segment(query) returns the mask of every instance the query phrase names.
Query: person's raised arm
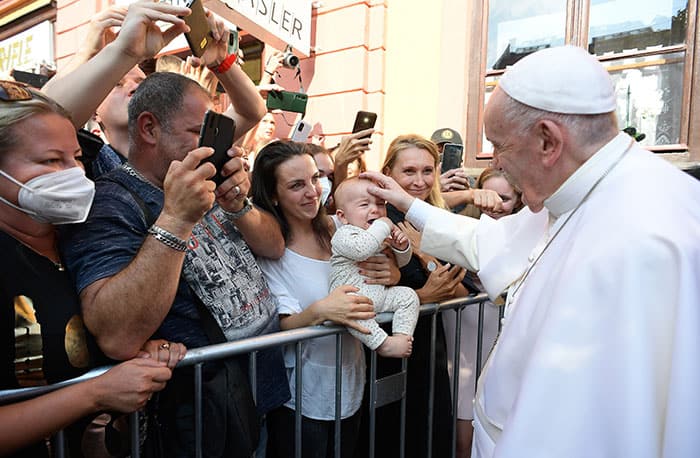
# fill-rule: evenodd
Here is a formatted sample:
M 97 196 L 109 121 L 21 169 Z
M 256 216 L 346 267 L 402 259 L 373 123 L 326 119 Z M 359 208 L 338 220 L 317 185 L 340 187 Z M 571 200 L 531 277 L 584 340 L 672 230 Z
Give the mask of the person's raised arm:
M 55 76 L 49 80 L 43 88 L 44 91 L 50 91 L 52 86 L 64 76 L 69 74 L 79 66 L 83 64 L 93 57 L 107 45 L 113 41 L 117 35 L 113 28 L 121 26 L 127 14 L 127 8 L 119 5 L 112 5 L 93 16 L 89 23 L 87 33 L 78 50 L 71 59 L 64 67 L 60 68 Z
M 144 240 L 137 254 L 126 267 L 115 275 L 95 281 L 81 291 L 81 301 L 85 324 L 96 338 L 103 352 L 112 359 L 124 360 L 135 356 L 144 344 L 156 331 L 171 308 L 179 283 L 185 253 L 149 235 Z M 163 208 L 154 225 L 183 241 L 187 241 L 194 226 L 211 207 L 214 200 L 214 182 L 208 179 L 216 173 L 214 166 L 207 162 L 199 165 L 202 160 L 213 152 L 210 148 L 202 147 L 192 151 L 181 161 L 173 160 L 163 182 L 164 198 Z
M 459 191 L 443 192 L 442 195 L 448 207 L 453 208 L 459 205 L 465 205 L 472 204 L 479 209 L 483 211 L 488 211 L 495 212 L 502 211 L 502 199 L 496 191 L 485 189 L 467 189 Z
M 342 137 L 340 143 L 334 151 L 334 176 L 332 192 L 347 178 L 348 169 L 348 165 L 362 156 L 369 149 L 371 142 L 371 134 L 374 133 L 374 128 L 364 130 Z
M 181 16 L 190 15 L 190 9 L 169 4 L 144 0 L 130 4 L 120 30 L 115 40 L 106 46 L 92 58 L 49 86 L 44 92 L 58 102 L 71 113 L 74 126 L 79 127 L 89 120 L 99 105 L 124 75 L 137 64 L 143 60 L 152 57 L 174 38 L 188 28 Z M 156 20 L 173 24 L 163 32 L 156 24 Z
M 213 40 L 201 58 L 191 57 L 190 60 L 193 66 L 206 65 L 212 70 L 231 100 L 231 104 L 224 114 L 234 119 L 236 123 L 236 128 L 234 136 L 234 141 L 240 138 L 260 121 L 267 111 L 265 103 L 253 82 L 234 61 L 235 56 L 228 56 L 228 37 L 229 33 L 222 19 L 207 10 L 206 14 L 212 31 Z
M 137 358 L 116 366 L 100 376 L 38 397 L 30 400 L 0 407 L 0 455 L 4 456 L 30 444 L 37 442 L 91 413 L 106 410 L 124 412 L 133 412 L 143 407 L 153 392 L 162 390 L 171 376 L 171 370 L 163 363 L 147 358 Z
M 284 253 L 285 244 L 279 223 L 271 214 L 253 205 L 247 197 L 251 186 L 249 176 L 244 167 L 243 150 L 237 146 L 228 152 L 233 157 L 223 166 L 222 175 L 228 178 L 216 188 L 216 195 L 217 201 L 227 216 L 238 229 L 253 253 L 259 256 L 272 259 L 279 259 Z

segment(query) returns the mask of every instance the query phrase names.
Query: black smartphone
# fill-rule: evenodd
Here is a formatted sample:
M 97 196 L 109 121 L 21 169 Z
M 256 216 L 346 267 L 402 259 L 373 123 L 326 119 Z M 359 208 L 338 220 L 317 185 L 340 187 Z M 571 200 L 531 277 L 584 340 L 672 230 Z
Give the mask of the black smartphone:
M 377 114 L 372 112 L 362 111 L 358 111 L 355 120 L 352 131 L 354 133 L 374 127 L 377 119 Z M 369 135 L 361 137 L 366 139 Z
M 269 91 L 267 96 L 266 103 L 268 110 L 280 109 L 280 110 L 299 113 L 305 113 L 307 103 L 308 99 L 308 95 L 304 93 L 293 92 L 289 91 Z
M 442 158 L 441 173 L 444 173 L 448 171 L 462 166 L 463 154 L 463 145 L 452 143 L 446 143 L 443 148 Z
M 48 76 L 17 70 L 13 70 L 12 75 L 15 81 L 22 82 L 31 86 L 35 88 L 40 89 L 48 82 L 49 78 Z
M 203 160 L 212 163 L 216 168 L 217 172 L 211 179 L 215 182 L 218 187 L 225 179 L 221 174 L 222 166 L 229 160 L 228 151 L 231 148 L 235 131 L 235 121 L 231 118 L 213 111 L 208 110 L 205 115 L 203 124 L 200 131 L 199 146 L 205 146 L 214 148 L 214 153 Z
M 186 24 L 190 27 L 190 31 L 184 34 L 191 49 L 194 56 L 201 57 L 209 45 L 213 38 L 207 18 L 203 7 L 202 0 L 191 0 L 185 5 L 191 10 L 191 14 L 183 18 Z

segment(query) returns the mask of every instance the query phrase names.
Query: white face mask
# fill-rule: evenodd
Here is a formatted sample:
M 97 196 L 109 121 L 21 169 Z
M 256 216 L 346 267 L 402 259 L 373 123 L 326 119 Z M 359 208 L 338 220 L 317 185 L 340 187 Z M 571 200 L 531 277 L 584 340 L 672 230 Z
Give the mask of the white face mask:
M 38 176 L 23 184 L 0 169 L 0 174 L 20 187 L 18 198 L 19 207 L 0 197 L 0 201 L 12 207 L 29 215 L 39 222 L 57 224 L 81 223 L 86 220 L 91 206 L 95 191 L 94 183 L 86 177 L 84 171 L 79 166 Z
M 321 207 L 325 205 L 330 194 L 332 189 L 332 185 L 328 177 L 320 177 L 319 180 L 321 187 L 321 194 L 320 199 Z

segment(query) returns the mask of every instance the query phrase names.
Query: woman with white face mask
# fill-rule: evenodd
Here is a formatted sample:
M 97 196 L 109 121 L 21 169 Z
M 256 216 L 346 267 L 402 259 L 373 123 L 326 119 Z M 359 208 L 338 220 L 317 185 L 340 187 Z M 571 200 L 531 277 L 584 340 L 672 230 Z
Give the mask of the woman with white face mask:
M 81 152 L 69 114 L 51 99 L 18 83 L 0 80 L 0 249 L 4 256 L 0 268 L 0 334 L 5 342 L 0 363 L 0 390 L 54 383 L 81 375 L 99 361 L 101 355 L 80 318 L 80 303 L 69 274 L 64 270 L 56 245 L 56 225 L 82 222 L 87 217 L 94 193 L 94 184 L 86 178 L 80 160 Z M 47 456 L 46 438 L 55 431 L 90 415 L 104 410 L 128 412 L 142 408 L 152 392 L 162 389 L 172 373 L 166 362 L 161 362 L 143 352 L 142 357 L 120 364 L 101 376 L 28 401 L 0 407 L 0 455 L 27 456 Z M 81 456 L 80 445 L 84 429 L 77 425 L 67 430 L 66 437 L 71 456 Z M 184 346 L 167 343 L 171 346 L 184 356 Z

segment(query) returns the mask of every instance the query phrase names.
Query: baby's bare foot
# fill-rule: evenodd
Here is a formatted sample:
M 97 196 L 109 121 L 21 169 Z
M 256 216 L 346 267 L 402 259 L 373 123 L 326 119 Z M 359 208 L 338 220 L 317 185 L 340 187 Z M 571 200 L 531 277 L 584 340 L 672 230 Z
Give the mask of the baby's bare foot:
M 377 349 L 377 353 L 382 357 L 405 358 L 411 355 L 412 349 L 413 337 L 403 334 L 397 334 L 392 336 L 388 336 L 384 341 Z

